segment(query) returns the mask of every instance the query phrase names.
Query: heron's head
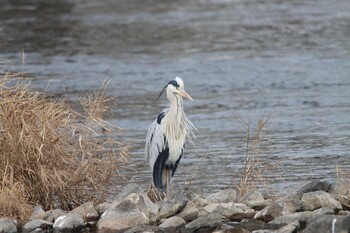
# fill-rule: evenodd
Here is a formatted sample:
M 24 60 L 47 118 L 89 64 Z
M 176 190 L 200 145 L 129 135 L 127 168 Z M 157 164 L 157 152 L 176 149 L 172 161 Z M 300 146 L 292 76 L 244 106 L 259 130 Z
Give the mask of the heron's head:
M 158 100 L 160 96 L 161 96 L 165 89 L 167 90 L 167 95 L 168 99 L 173 97 L 174 95 L 186 98 L 190 100 L 193 100 L 191 96 L 185 91 L 184 86 L 183 80 L 179 77 L 176 77 L 176 78 L 168 83 L 164 88 L 158 97 Z

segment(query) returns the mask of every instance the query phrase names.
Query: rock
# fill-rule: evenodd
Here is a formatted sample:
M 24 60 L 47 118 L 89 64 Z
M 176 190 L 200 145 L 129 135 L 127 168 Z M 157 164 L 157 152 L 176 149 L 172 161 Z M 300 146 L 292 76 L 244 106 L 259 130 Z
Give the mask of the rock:
M 179 229 L 184 226 L 185 226 L 186 223 L 185 220 L 179 217 L 175 216 L 174 216 L 165 220 L 159 227 L 167 231 L 175 231 Z
M 85 222 L 89 222 L 96 221 L 99 219 L 99 215 L 96 210 L 93 203 L 91 202 L 87 202 L 72 210 L 71 213 L 79 215 Z
M 259 229 L 266 229 L 266 223 L 263 221 L 258 220 L 254 219 L 245 219 L 244 221 L 243 219 L 237 227 L 239 227 L 249 232 L 255 231 Z
M 118 212 L 124 212 L 128 209 L 130 210 L 134 210 L 136 209 L 146 215 L 150 222 L 154 222 L 158 221 L 159 217 L 159 207 L 150 200 L 146 193 L 142 192 L 138 193 L 134 193 L 130 194 L 122 200 L 120 201 L 115 201 L 109 206 L 108 210 L 115 210 Z
M 201 207 L 206 206 L 209 202 L 209 201 L 203 198 L 199 195 L 195 193 L 191 192 L 188 192 L 186 195 L 186 197 L 190 200 L 198 207 L 198 206 Z
M 344 216 L 349 215 L 350 215 L 350 211 L 346 210 L 342 210 L 340 211 L 336 214 Z
M 291 193 L 284 198 L 295 197 L 299 199 L 300 199 L 304 193 L 312 192 L 320 190 L 327 192 L 330 188 L 331 186 L 329 182 L 327 181 L 317 180 L 315 180 L 311 182 L 304 185 L 296 191 Z
M 260 202 L 264 202 L 265 200 L 263 196 L 260 191 L 256 189 L 253 189 L 251 190 L 240 198 L 239 197 L 238 202 L 243 203 L 251 207 L 253 204 L 254 203 Z
M 256 214 L 254 218 L 259 220 L 263 220 L 267 222 L 271 221 L 272 220 L 277 217 L 288 214 L 294 213 L 303 209 L 303 203 L 299 198 L 298 200 L 295 196 L 291 196 L 288 198 L 283 198 L 277 201 L 272 202 L 267 206 Z
M 144 213 L 140 212 L 141 211 L 134 210 L 130 212 L 121 212 L 111 209 L 109 209 L 103 214 L 97 224 L 98 232 L 113 232 L 117 231 L 118 232 L 122 232 L 126 230 L 131 228 L 149 223 L 149 220 Z
M 286 199 L 281 199 L 278 201 L 277 201 L 279 205 L 281 205 L 283 208 L 283 214 L 288 214 L 298 212 L 303 210 L 303 203 L 300 199 L 290 197 L 292 198 Z
M 251 233 L 291 233 L 296 232 L 296 229 L 300 227 L 300 225 L 298 221 L 294 221 L 289 224 L 280 228 L 277 230 L 256 230 Z
M 213 211 L 216 213 L 221 216 L 222 216 L 223 219 L 226 219 L 232 221 L 240 221 L 244 219 L 251 219 L 254 217 L 255 213 L 255 212 L 253 209 L 245 210 L 242 209 L 237 207 L 232 206 L 228 208 L 224 208 L 223 206 L 219 206 Z
M 149 199 L 147 195 L 133 193 L 130 194 L 122 200 L 121 200 L 119 204 L 113 208 L 110 208 L 103 214 L 98 222 L 97 226 L 99 230 L 103 230 L 118 231 L 124 231 L 131 228 L 151 222 L 151 218 L 156 219 L 158 218 L 158 209 Z M 150 207 L 148 201 L 154 206 Z M 157 213 L 154 213 L 155 210 L 152 208 L 156 209 Z
M 53 225 L 54 232 L 57 233 L 61 232 L 63 233 L 76 232 L 83 228 L 84 227 L 84 223 L 83 219 L 79 216 L 74 214 L 66 214 L 68 215 L 64 215 L 57 218 Z
M 307 210 L 314 210 L 323 207 L 327 207 L 337 211 L 342 209 L 342 205 L 332 197 L 332 195 L 326 192 L 322 191 L 316 191 L 314 192 L 310 192 L 303 195 L 301 200 L 303 201 L 304 209 Z
M 337 199 L 338 200 L 343 203 L 350 204 L 350 179 L 344 178 L 338 178 L 335 185 L 333 190 L 331 192 Z
M 268 222 L 282 215 L 283 215 L 283 208 L 282 204 L 276 202 L 272 202 L 272 203 L 260 211 L 255 214 L 254 219 L 261 220 Z
M 30 217 L 30 220 L 37 219 L 44 219 L 46 215 L 46 214 L 41 205 L 36 205 L 38 206 L 35 206 L 32 213 Z
M 237 197 L 236 191 L 233 189 L 225 189 L 227 190 L 222 190 L 216 193 L 209 195 L 207 198 L 208 201 L 217 203 L 222 203 L 235 202 Z
M 330 208 L 326 207 L 322 207 L 322 208 L 314 210 L 313 213 L 315 213 L 317 215 L 332 215 L 334 214 L 334 210 Z
M 130 229 L 122 233 L 155 233 L 167 233 L 168 231 L 163 230 L 165 229 L 160 228 L 157 226 L 148 225 L 145 225 L 141 226 L 137 226 Z M 113 232 L 103 231 L 98 231 L 98 233 L 104 233 L 106 232 L 111 233 Z
M 172 201 L 162 202 L 160 203 L 159 216 L 160 220 L 162 218 L 167 218 L 173 216 L 183 210 L 187 203 L 187 200 L 177 201 L 179 200 L 174 200 Z
M 206 230 L 212 230 L 216 228 L 217 226 L 221 224 L 222 218 L 219 214 L 215 213 L 211 213 L 207 215 L 200 217 L 195 220 L 191 222 L 186 225 L 186 232 L 194 232 L 199 229 L 201 229 L 201 232 L 206 232 Z
M 30 232 L 31 233 L 44 233 L 48 231 L 44 231 L 44 230 L 40 228 L 37 228 Z
M 238 231 L 236 227 L 228 224 L 223 223 L 217 227 L 212 233 L 228 233 L 232 232 L 237 233 L 243 233 L 243 231 Z
M 270 200 L 265 200 L 263 201 L 252 201 L 249 203 L 249 207 L 255 210 L 258 210 L 259 211 L 263 209 L 268 206 L 268 205 L 272 203 L 272 201 Z
M 57 218 L 58 219 L 61 216 L 67 215 L 68 213 L 69 212 L 59 209 L 53 209 L 55 210 L 50 210 L 45 212 L 45 216 L 43 220 L 45 220 L 51 222 L 55 222 Z
M 3 233 L 17 233 L 16 221 L 6 218 L 0 218 L 0 232 Z
M 52 227 L 54 223 L 40 219 L 35 219 L 27 223 L 23 226 L 23 232 L 32 232 L 37 229 L 45 230 Z
M 95 207 L 96 210 L 100 217 L 109 207 L 110 209 L 110 205 L 112 204 L 106 202 L 102 202 L 104 203 L 101 203 Z
M 234 205 L 232 206 L 239 208 L 243 210 L 247 210 L 252 209 L 245 204 L 241 203 L 234 203 Z
M 349 195 L 350 191 L 350 179 L 348 178 L 338 178 L 334 187 L 330 192 L 338 195 L 342 195 L 346 196 Z
M 119 192 L 117 200 L 122 200 L 128 196 L 133 193 L 142 194 L 140 193 L 144 194 L 144 193 L 139 186 L 134 183 L 130 183 L 132 184 L 129 184 L 123 187 L 123 190 L 120 192 Z
M 325 215 L 323 216 L 318 216 L 312 219 L 308 222 L 307 226 L 303 232 L 306 233 L 314 233 L 327 232 L 342 233 L 346 233 L 350 232 L 350 216 L 343 216 L 329 215 Z
M 198 209 L 198 217 L 200 217 L 205 216 L 209 214 L 209 212 L 208 212 L 202 207 L 197 207 Z
M 296 232 L 296 229 L 300 227 L 299 221 L 294 221 L 289 224 L 281 228 L 274 232 L 277 233 L 291 233 Z
M 305 223 L 316 216 L 316 214 L 310 211 L 307 211 L 303 212 L 299 212 L 285 215 L 281 216 L 278 217 L 268 223 L 269 226 L 284 226 L 289 224 L 295 221 L 299 221 L 299 223 Z
M 133 193 L 138 194 L 145 195 L 148 197 L 141 189 L 140 187 L 133 183 L 125 186 L 121 192 L 119 193 L 117 198 L 111 203 L 109 205 L 108 209 L 114 209 L 119 205 L 122 200 L 128 196 Z
M 233 202 L 228 202 L 230 203 L 210 203 L 204 207 L 205 210 L 210 213 L 214 211 L 218 206 L 220 206 L 224 208 L 229 208 L 233 206 Z
M 186 221 L 189 222 L 197 218 L 199 212 L 196 206 L 192 201 L 188 201 L 185 207 L 177 216 L 180 217 Z

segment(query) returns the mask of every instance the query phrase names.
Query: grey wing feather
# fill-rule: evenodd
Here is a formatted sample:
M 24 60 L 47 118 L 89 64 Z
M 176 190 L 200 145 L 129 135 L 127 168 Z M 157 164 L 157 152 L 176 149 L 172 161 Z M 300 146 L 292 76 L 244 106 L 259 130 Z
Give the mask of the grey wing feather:
M 153 171 L 153 167 L 157 158 L 160 153 L 160 152 L 164 150 L 166 146 L 166 139 L 163 132 L 163 125 L 161 120 L 159 125 L 157 122 L 158 118 L 151 124 L 146 137 L 145 152 L 145 156 L 146 162 L 148 161 L 150 165 L 152 171 Z M 161 112 L 161 114 L 166 114 L 166 113 L 168 109 L 166 109 Z

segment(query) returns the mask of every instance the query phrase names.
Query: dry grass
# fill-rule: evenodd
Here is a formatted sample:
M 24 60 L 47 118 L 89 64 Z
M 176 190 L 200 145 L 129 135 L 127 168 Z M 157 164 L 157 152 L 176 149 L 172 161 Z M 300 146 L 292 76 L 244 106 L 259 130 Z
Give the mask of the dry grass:
M 1 178 L 0 191 L 0 216 L 14 217 L 22 220 L 26 218 L 31 205 L 40 204 L 47 209 L 55 207 L 70 209 L 87 200 L 99 201 L 109 184 L 119 164 L 126 161 L 126 153 L 121 144 L 110 137 L 111 130 L 117 129 L 103 120 L 103 115 L 108 111 L 108 107 L 112 100 L 104 95 L 105 85 L 97 92 L 86 96 L 80 99 L 80 104 L 84 111 L 79 113 L 71 108 L 70 104 L 64 99 L 49 98 L 43 94 L 36 91 L 32 91 L 29 84 L 13 83 L 13 79 L 22 76 L 18 74 L 4 74 L 0 79 L 0 174 Z
M 350 210 L 350 171 L 346 168 L 342 168 L 339 166 L 337 166 L 336 169 L 336 175 L 337 175 L 336 179 L 336 183 L 335 190 L 334 189 L 336 199 L 348 210 Z
M 243 146 L 245 153 L 244 164 L 243 168 L 239 172 L 239 184 L 236 186 L 240 195 L 244 195 L 250 190 L 257 187 L 262 184 L 264 187 L 268 187 L 268 179 L 264 176 L 264 172 L 266 169 L 263 162 L 260 157 L 261 145 L 263 141 L 264 134 L 266 131 L 266 125 L 269 119 L 263 117 L 259 120 L 257 125 L 255 129 L 255 133 L 252 133 L 251 125 L 250 120 L 247 122 L 243 120 L 240 116 L 236 115 L 236 117 L 240 122 L 246 131 L 246 136 L 245 140 L 240 144 Z

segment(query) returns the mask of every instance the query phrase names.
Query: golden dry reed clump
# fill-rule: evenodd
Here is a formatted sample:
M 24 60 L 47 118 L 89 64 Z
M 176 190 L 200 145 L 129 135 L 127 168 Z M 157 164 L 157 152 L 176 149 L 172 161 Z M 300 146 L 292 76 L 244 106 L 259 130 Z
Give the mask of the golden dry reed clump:
M 46 95 L 30 89 L 30 85 L 12 81 L 19 75 L 6 74 L 0 77 L 0 175 L 1 179 L 0 188 L 0 216 L 13 217 L 22 221 L 29 217 L 32 205 L 40 204 L 47 209 L 57 207 L 65 209 L 70 209 L 85 201 L 90 200 L 98 202 L 110 184 L 111 178 L 120 164 L 126 162 L 126 152 L 120 142 L 111 138 L 112 129 L 118 129 L 101 119 L 105 112 L 109 110 L 108 106 L 112 100 L 104 95 L 106 84 L 98 91 L 80 99 L 80 104 L 83 110 L 79 113 L 72 108 L 66 99 L 50 98 Z

